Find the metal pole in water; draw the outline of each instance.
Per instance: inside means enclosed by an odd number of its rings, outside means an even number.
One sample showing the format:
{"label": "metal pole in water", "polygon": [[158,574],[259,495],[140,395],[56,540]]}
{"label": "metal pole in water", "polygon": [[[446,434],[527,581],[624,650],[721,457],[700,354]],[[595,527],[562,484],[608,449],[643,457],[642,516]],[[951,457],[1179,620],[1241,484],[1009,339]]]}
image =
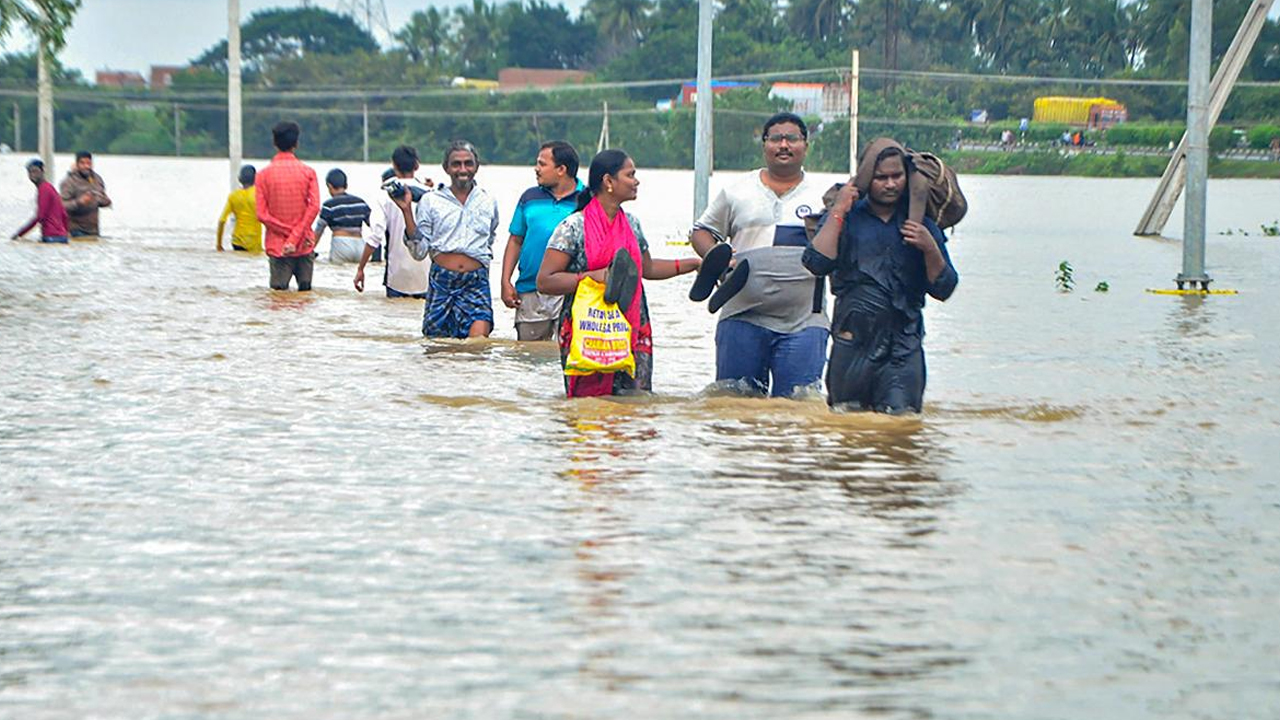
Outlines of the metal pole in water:
{"label": "metal pole in water", "polygon": [[1207,290],[1211,280],[1205,272],[1205,246],[1208,156],[1208,107],[1211,54],[1212,0],[1193,0],[1189,58],[1187,126],[1187,179],[1185,204],[1182,273],[1174,280],[1180,290],[1187,284]]}
{"label": "metal pole in water", "polygon": [[860,59],[859,50],[852,50],[850,89],[850,131],[849,154],[849,172],[851,176],[857,172],[857,152],[859,105]]}
{"label": "metal pole in water", "polygon": [[696,108],[695,121],[696,130],[695,141],[695,158],[694,221],[698,219],[707,206],[709,199],[709,178],[712,168],[712,123],[713,95],[711,81],[712,43],[712,0],[699,0],[698,48],[695,104]]}
{"label": "metal pole in water", "polygon": [[234,190],[238,185],[239,168],[243,161],[242,138],[241,69],[241,48],[239,0],[228,0],[228,136],[230,175],[230,187]]}

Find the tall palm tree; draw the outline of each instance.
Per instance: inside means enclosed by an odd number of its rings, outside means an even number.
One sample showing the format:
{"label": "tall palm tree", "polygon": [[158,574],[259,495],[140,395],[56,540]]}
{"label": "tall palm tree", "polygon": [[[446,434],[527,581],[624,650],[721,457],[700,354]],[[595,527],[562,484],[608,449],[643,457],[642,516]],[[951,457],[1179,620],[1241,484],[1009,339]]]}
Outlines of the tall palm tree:
{"label": "tall palm tree", "polygon": [[499,49],[502,43],[502,30],[496,5],[490,5],[483,0],[472,0],[471,7],[462,6],[455,11],[456,32],[453,39],[457,59],[466,73],[473,74],[491,75],[496,74]]}
{"label": "tall palm tree", "polygon": [[423,63],[436,68],[441,64],[442,51],[448,41],[451,20],[449,8],[442,11],[433,6],[424,11],[414,11],[407,25],[395,34],[395,38],[404,48],[414,62]]}
{"label": "tall palm tree", "polygon": [[643,37],[649,14],[653,8],[653,0],[588,0],[584,9],[586,14],[593,19],[601,35],[611,43],[625,47],[632,47]]}

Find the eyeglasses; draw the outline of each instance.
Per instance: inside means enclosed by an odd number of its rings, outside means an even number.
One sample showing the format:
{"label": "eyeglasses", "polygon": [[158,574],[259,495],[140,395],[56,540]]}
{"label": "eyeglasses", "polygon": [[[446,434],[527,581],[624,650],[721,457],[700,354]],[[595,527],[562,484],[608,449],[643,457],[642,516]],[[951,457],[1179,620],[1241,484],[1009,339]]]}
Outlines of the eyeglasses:
{"label": "eyeglasses", "polygon": [[790,143],[797,143],[805,139],[802,135],[794,133],[789,133],[785,134],[779,133],[776,133],[765,136],[765,140],[772,143],[780,143],[785,140]]}

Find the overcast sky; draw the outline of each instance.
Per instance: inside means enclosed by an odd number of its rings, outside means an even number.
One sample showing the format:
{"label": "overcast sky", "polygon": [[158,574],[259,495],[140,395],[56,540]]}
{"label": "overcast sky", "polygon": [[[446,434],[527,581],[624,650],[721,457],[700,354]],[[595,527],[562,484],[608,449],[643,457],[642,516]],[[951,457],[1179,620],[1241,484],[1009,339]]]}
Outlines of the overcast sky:
{"label": "overcast sky", "polygon": [[[60,56],[63,65],[80,70],[91,82],[97,69],[136,70],[145,75],[151,65],[184,65],[227,36],[227,3],[223,0],[84,0],[69,34],[67,46]],[[459,0],[383,0],[389,26],[394,30],[402,28],[413,12],[434,5],[442,8],[460,5]],[[256,11],[273,7],[299,7],[302,0],[240,0],[241,17],[246,19]],[[362,17],[365,0],[312,0],[310,5],[349,12],[352,7],[360,8]],[[16,32],[3,43],[3,52],[30,51],[34,45],[28,36]],[[583,4],[583,0],[566,0],[563,4],[574,13]],[[375,1],[371,3],[376,14],[379,3]]]}

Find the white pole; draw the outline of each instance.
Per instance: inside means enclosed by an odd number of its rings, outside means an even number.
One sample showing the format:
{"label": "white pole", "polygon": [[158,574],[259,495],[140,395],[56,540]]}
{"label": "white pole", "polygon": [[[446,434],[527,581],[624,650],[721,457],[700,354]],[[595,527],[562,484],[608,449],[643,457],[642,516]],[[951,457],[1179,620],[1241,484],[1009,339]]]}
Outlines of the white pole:
{"label": "white pole", "polygon": [[181,125],[179,105],[175,103],[172,108],[173,112],[175,149],[175,156],[181,157]]}
{"label": "white pole", "polygon": [[241,48],[239,0],[228,0],[228,135],[230,178],[230,187],[234,190],[238,185],[238,176],[240,167],[243,161],[242,136],[241,71]]}
{"label": "white pole", "polygon": [[850,120],[849,171],[851,176],[855,174],[857,169],[858,130],[859,106],[860,59],[859,50],[852,50],[850,85]]}
{"label": "white pole", "polygon": [[38,89],[38,116],[37,120],[38,136],[38,152],[45,165],[46,177],[54,178],[54,122],[52,89],[48,63],[48,50],[43,40],[37,39]]}
{"label": "white pole", "polygon": [[21,116],[19,104],[16,100],[13,104],[14,145],[13,146],[14,152],[22,152],[21,135]]}
{"label": "white pole", "polygon": [[696,85],[695,152],[694,221],[698,219],[707,206],[709,199],[709,179],[712,169],[712,150],[713,94],[711,82],[712,44],[712,0],[699,0],[698,48]]}
{"label": "white pole", "polygon": [[369,160],[369,127],[368,104],[366,99],[362,106],[363,132],[363,161],[367,163]]}
{"label": "white pole", "polygon": [[1175,281],[1180,290],[1186,284],[1190,284],[1190,289],[1207,289],[1211,279],[1205,274],[1205,251],[1209,118],[1208,104],[1210,79],[1212,14],[1213,0],[1192,0],[1192,9],[1188,83],[1187,136],[1187,175],[1184,211],[1183,270]]}

